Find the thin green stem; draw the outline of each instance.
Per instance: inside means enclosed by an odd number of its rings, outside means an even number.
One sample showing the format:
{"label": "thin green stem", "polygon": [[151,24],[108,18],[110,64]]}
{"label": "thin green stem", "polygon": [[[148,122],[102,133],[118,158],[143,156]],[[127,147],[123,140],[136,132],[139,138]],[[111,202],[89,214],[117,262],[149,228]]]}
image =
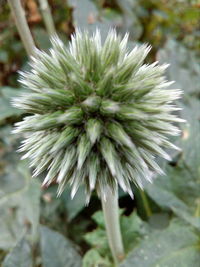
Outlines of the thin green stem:
{"label": "thin green stem", "polygon": [[152,216],[152,212],[150,207],[149,204],[147,197],[144,191],[140,189],[139,190],[140,194],[143,202],[144,208],[146,212],[147,217],[148,217]]}
{"label": "thin green stem", "polygon": [[101,198],[104,217],[106,229],[107,233],[108,241],[112,254],[114,261],[116,265],[124,258],[124,250],[121,233],[120,226],[119,217],[118,196],[118,192],[114,193],[110,190],[108,190],[105,200],[103,197]]}
{"label": "thin green stem", "polygon": [[51,12],[48,2],[48,0],[39,0],[40,7],[40,11],[41,10],[44,21],[47,31],[50,36],[54,34],[55,34],[56,30],[55,29],[54,23]]}
{"label": "thin green stem", "polygon": [[196,204],[197,206],[195,210],[194,216],[196,217],[200,217],[200,199],[199,197],[196,201]]}
{"label": "thin green stem", "polygon": [[11,10],[15,20],[15,23],[17,27],[19,34],[27,53],[29,56],[34,55],[35,55],[35,46],[30,30],[26,20],[25,13],[20,0],[8,0]]}

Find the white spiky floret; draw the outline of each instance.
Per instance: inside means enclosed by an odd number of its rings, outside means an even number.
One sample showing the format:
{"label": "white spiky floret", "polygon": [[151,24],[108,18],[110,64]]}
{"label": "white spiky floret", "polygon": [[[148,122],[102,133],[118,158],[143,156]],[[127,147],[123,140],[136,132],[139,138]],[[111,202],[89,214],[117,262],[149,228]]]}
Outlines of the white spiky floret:
{"label": "white spiky floret", "polygon": [[23,158],[30,158],[30,167],[34,167],[33,176],[37,176],[42,173],[47,173],[42,185],[49,185],[55,180],[58,184],[58,196],[62,193],[68,183],[72,189],[71,194],[73,198],[81,184],[85,185],[88,202],[94,188],[104,199],[109,186],[113,191],[118,184],[122,189],[133,197],[131,182],[139,187],[143,188],[145,181],[152,182],[156,173],[165,174],[156,162],[157,155],[167,160],[172,160],[164,148],[179,149],[169,141],[168,136],[181,134],[177,124],[185,121],[176,115],[180,108],[173,102],[181,97],[182,93],[181,89],[171,89],[173,83],[165,79],[165,71],[169,64],[159,65],[159,61],[151,64],[145,64],[144,61],[151,48],[148,44],[136,46],[131,50],[128,49],[128,32],[122,37],[117,34],[115,30],[110,30],[104,43],[102,43],[100,31],[96,30],[90,37],[87,31],[82,32],[78,30],[72,35],[68,47],[56,35],[51,39],[52,47],[48,53],[36,50],[37,58],[31,57],[31,70],[27,72],[20,72],[20,81],[26,90],[21,96],[13,100],[13,105],[30,113],[21,122],[17,122],[13,133],[25,133],[25,138],[18,151],[24,153]]}

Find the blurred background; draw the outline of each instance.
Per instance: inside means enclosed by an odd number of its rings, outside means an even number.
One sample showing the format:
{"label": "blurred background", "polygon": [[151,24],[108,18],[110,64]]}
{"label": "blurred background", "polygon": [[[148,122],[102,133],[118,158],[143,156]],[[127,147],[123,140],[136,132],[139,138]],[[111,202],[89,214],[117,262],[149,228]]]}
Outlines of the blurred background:
{"label": "blurred background", "polygon": [[[171,152],[173,161],[169,163],[160,161],[166,175],[156,179],[154,184],[146,184],[144,193],[133,186],[135,199],[133,200],[121,191],[119,201],[122,215],[121,220],[122,233],[126,250],[128,256],[121,265],[125,267],[148,267],[152,266],[163,267],[200,267],[200,261],[200,81],[200,2],[196,0],[98,0],[48,0],[57,32],[66,43],[70,40],[70,34],[74,32],[75,27],[86,28],[90,33],[98,26],[104,38],[110,27],[115,27],[119,33],[130,32],[129,46],[133,47],[136,43],[149,43],[153,46],[147,62],[152,62],[158,59],[160,63],[171,63],[166,73],[168,79],[176,81],[174,88],[181,88],[184,92],[184,98],[177,104],[184,109],[180,113],[181,117],[187,120],[187,124],[181,125],[182,135],[172,141],[182,148],[182,152]],[[28,162],[20,160],[21,155],[16,153],[21,137],[11,134],[13,124],[21,119],[25,114],[11,106],[10,99],[23,91],[18,81],[18,70],[28,70],[28,58],[15,26],[7,1],[0,0],[0,266],[5,267],[66,267],[70,266],[99,267],[109,267],[113,266],[106,238],[100,202],[94,193],[89,206],[85,206],[84,188],[80,189],[72,201],[67,188],[59,199],[56,195],[57,185],[51,185],[48,189],[40,187],[42,179],[31,179],[31,173],[28,167]],[[23,0],[22,3],[25,10],[28,23],[35,42],[39,49],[48,50],[50,46],[48,33],[45,27],[38,1],[34,0]]]}

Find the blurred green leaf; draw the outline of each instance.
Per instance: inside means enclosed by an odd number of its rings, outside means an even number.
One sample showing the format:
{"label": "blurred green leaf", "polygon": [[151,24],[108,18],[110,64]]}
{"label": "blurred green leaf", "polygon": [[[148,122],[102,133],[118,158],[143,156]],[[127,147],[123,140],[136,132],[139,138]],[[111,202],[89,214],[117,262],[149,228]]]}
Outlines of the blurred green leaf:
{"label": "blurred green leaf", "polygon": [[72,242],[67,239],[59,233],[52,230],[47,227],[43,226],[41,226],[41,244],[42,262],[44,267],[77,267],[81,266],[81,258],[73,246]]}
{"label": "blurred green leaf", "polygon": [[150,217],[148,223],[149,221],[149,225],[156,229],[160,230],[166,228],[168,226],[170,218],[169,217],[168,213],[167,213],[161,212],[163,213],[155,213]]}
{"label": "blurred green leaf", "polygon": [[171,86],[174,88],[179,88],[184,89],[185,97],[189,94],[194,94],[196,95],[200,93],[200,67],[199,63],[196,58],[195,52],[192,51],[186,48],[180,43],[173,40],[168,40],[163,48],[157,52],[157,58],[160,63],[171,63],[167,71],[167,79],[177,81]]}
{"label": "blurred green leaf", "polygon": [[97,28],[101,31],[101,35],[103,40],[105,39],[110,28],[114,27],[115,21],[116,20],[106,18],[105,16],[101,16],[95,4],[90,0],[85,0],[83,6],[82,0],[68,0],[69,5],[73,8],[73,20],[75,27],[77,27],[82,30],[86,30],[90,33],[92,34],[96,29]]}
{"label": "blurred green leaf", "polygon": [[200,217],[197,211],[199,207],[200,185],[200,136],[200,123],[199,119],[200,113],[200,102],[193,98],[187,98],[187,105],[182,105],[181,117],[187,120],[187,123],[181,125],[182,131],[182,137],[177,140],[178,145],[182,148],[182,152],[178,156],[178,161],[175,166],[167,166],[165,170],[166,176],[158,176],[155,180],[153,184],[146,184],[145,189],[150,197],[160,206],[164,208],[170,209],[178,216],[199,229],[200,229]]}
{"label": "blurred green leaf", "polygon": [[[100,210],[96,212],[92,215],[92,218],[98,226],[99,227],[103,229],[105,229],[105,223],[102,211]],[[122,216],[122,211],[120,213]]]}
{"label": "blurred green leaf", "polygon": [[174,220],[167,229],[160,231],[156,231],[146,237],[128,256],[120,266],[121,267],[148,267],[152,266],[159,267],[178,267],[176,266],[186,267],[190,266],[197,267],[199,266],[200,258],[200,250],[199,235],[193,231],[191,227],[183,224],[179,221]]}
{"label": "blurred green leaf", "polygon": [[43,50],[48,50],[51,46],[50,39],[47,32],[42,28],[36,28],[34,29],[33,30],[33,34],[37,43],[38,47]]}
{"label": "blurred green leaf", "polygon": [[[195,199],[194,202],[194,206],[191,208],[184,203],[180,198],[176,196],[175,192],[173,192],[173,179],[180,179],[190,177],[188,176],[183,176],[183,173],[179,172],[179,176],[175,176],[175,172],[173,168],[172,168],[170,172],[170,176],[169,177],[169,172],[167,177],[158,177],[156,181],[154,181],[154,184],[149,184],[145,186],[145,190],[152,199],[160,206],[165,209],[170,209],[178,216],[199,229],[200,229],[200,219],[199,217],[195,217],[195,213],[193,212],[192,214],[192,208],[196,208],[195,205]],[[166,185],[170,184],[171,189]],[[190,195],[191,193],[193,191],[190,191]],[[187,183],[186,181],[186,185],[187,187]]]}
{"label": "blurred green leaf", "polygon": [[2,264],[2,267],[31,267],[33,266],[31,249],[28,243],[25,239],[21,239],[17,244],[11,251],[9,254],[7,254]]}
{"label": "blurred green leaf", "polygon": [[31,179],[30,174],[25,163],[13,163],[7,166],[8,170],[8,175],[1,175],[0,206],[0,215],[1,213],[0,222],[0,248],[6,250],[12,247],[23,233],[27,233],[33,242],[37,239],[37,230],[39,221],[40,205],[40,186],[39,182]]}
{"label": "blurred green leaf", "polygon": [[4,207],[0,206],[0,215],[1,213],[0,220],[0,249],[4,250],[8,250],[13,247],[18,239],[22,236],[23,232],[23,228],[18,226],[20,225],[19,224],[15,217],[15,210],[4,204]]}
{"label": "blurred green leaf", "polygon": [[[181,139],[179,139],[179,143],[181,148],[182,148],[182,158],[186,165],[186,169],[188,167],[191,172],[191,176],[195,176],[194,182],[196,182],[197,186],[199,183],[199,190],[198,192],[200,196],[200,152],[199,154],[200,148],[200,101],[194,98],[189,98],[187,102],[187,105],[182,105],[181,117],[182,117],[187,121],[186,124],[182,124],[181,126],[183,134]],[[199,84],[199,90],[200,88],[200,82]]]}
{"label": "blurred green leaf", "polygon": [[33,179],[29,177],[31,180],[26,190],[20,195],[19,199],[19,203],[20,207],[18,216],[21,218],[22,222],[25,221],[31,225],[31,235],[34,241],[35,240],[36,240],[38,233],[39,220],[40,212],[40,184],[37,180],[33,180]]}
{"label": "blurred green leaf", "polygon": [[[6,250],[12,247],[21,235],[26,232],[28,234],[32,241],[36,241],[37,237],[37,233],[39,220],[39,213],[40,209],[39,202],[39,195],[38,184],[34,182],[29,184],[24,192],[18,192],[11,197],[7,198],[7,200],[4,204],[0,206],[0,211],[1,215],[0,220],[0,248]],[[33,195],[29,195],[30,192]],[[27,194],[30,196],[27,198]]]}
{"label": "blurred green leaf", "polygon": [[5,63],[8,62],[9,56],[8,52],[5,50],[1,50],[0,53],[0,61],[1,63]]}
{"label": "blurred green leaf", "polygon": [[75,198],[71,199],[71,190],[68,188],[65,190],[61,196],[62,200],[63,199],[65,207],[66,207],[67,214],[67,218],[69,222],[76,217],[81,210],[85,207],[86,200],[85,200],[86,198],[84,190],[83,186],[82,188],[81,186]]}
{"label": "blurred green leaf", "polygon": [[[16,159],[16,155],[12,155],[8,154],[4,156],[4,163],[2,160],[2,168],[0,178],[0,204],[2,204],[10,198],[26,189],[26,180],[25,176],[22,176],[17,165]],[[10,160],[10,164],[9,165],[8,160]]]}
{"label": "blurred green leaf", "polygon": [[[135,212],[134,212],[129,216],[122,215],[122,210],[119,212],[121,213],[120,220],[122,235],[123,240],[126,252],[130,251],[131,250],[136,246],[137,246],[140,241],[140,240],[148,231],[149,230],[145,223],[141,220]],[[98,211],[91,217],[94,219],[98,226],[96,229],[91,232],[87,233],[84,237],[87,243],[91,245],[98,253],[101,257],[105,258],[107,256],[111,259],[110,249],[109,248],[105,228],[103,216],[103,212],[102,211]],[[98,256],[97,259],[98,261]]]}
{"label": "blurred green leaf", "polygon": [[110,253],[107,238],[105,229],[97,228],[96,229],[89,233],[85,234],[84,238],[88,244],[92,247],[97,249],[98,253],[103,256],[107,255],[111,256]]}
{"label": "blurred green leaf", "polygon": [[13,116],[18,116],[23,113],[21,110],[14,108],[11,104],[11,99],[19,94],[21,90],[16,88],[6,87],[1,87],[0,90],[0,123],[1,125],[4,121],[6,119]]}
{"label": "blurred green leaf", "polygon": [[26,166],[22,163],[19,164],[19,156],[15,151],[19,145],[19,141],[16,135],[11,134],[12,127],[10,126],[5,126],[0,128],[0,184],[0,204],[4,203],[7,199],[17,192],[25,189],[26,183],[27,172],[28,170]]}
{"label": "blurred green leaf", "polygon": [[131,215],[127,216],[121,216],[121,228],[124,245],[126,252],[127,252],[134,248],[139,243],[141,238],[146,234],[147,230],[146,225],[140,218],[135,211]]}
{"label": "blurred green leaf", "polygon": [[126,0],[120,1],[122,0],[117,0],[117,2],[122,12],[122,22],[120,26],[120,31],[125,34],[127,32],[129,32],[130,36],[131,39],[135,41],[136,40],[138,40],[141,36],[143,32],[143,27],[138,17],[138,14],[140,7],[139,1],[131,0]]}
{"label": "blurred green leaf", "polygon": [[85,253],[87,254],[85,254],[83,259],[83,263],[82,267],[92,267],[96,266],[107,267],[111,267],[112,265],[110,261],[106,258],[101,256],[98,252],[98,251],[94,249],[90,249],[90,250]]}

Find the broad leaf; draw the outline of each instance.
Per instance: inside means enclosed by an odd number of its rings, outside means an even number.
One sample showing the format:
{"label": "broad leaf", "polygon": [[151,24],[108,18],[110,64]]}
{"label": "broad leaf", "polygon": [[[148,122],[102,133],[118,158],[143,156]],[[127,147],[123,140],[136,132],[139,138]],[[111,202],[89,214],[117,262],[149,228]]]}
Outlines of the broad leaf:
{"label": "broad leaf", "polygon": [[150,197],[161,207],[170,209],[177,215],[186,221],[199,229],[200,229],[200,215],[198,211],[199,207],[200,185],[200,167],[199,169],[200,161],[200,125],[199,121],[200,109],[200,102],[197,100],[188,98],[187,105],[182,105],[183,109],[181,112],[182,117],[187,120],[187,123],[181,125],[182,129],[182,136],[177,141],[178,145],[181,147],[182,151],[177,157],[178,158],[176,166],[167,166],[165,170],[166,176],[158,176],[155,180],[153,184],[146,184],[145,189]]}
{"label": "broad leaf", "polygon": [[32,180],[26,183],[26,187],[22,188],[18,191],[12,192],[12,194],[8,194],[4,195],[4,199],[3,204],[0,205],[0,237],[1,235],[0,242],[0,248],[6,250],[13,247],[16,242],[24,232],[28,232],[27,233],[33,242],[37,240],[40,208],[39,202],[40,198],[40,187],[38,182]]}
{"label": "broad leaf", "polygon": [[131,39],[135,41],[135,40],[139,39],[142,34],[143,30],[142,25],[137,16],[141,11],[141,7],[138,1],[132,1],[128,0],[120,1],[122,0],[117,0],[117,2],[122,11],[122,24],[120,28],[120,32],[121,31],[124,33],[129,32],[130,36]]}
{"label": "broad leaf", "polygon": [[6,119],[13,116],[18,116],[23,113],[21,110],[15,108],[11,105],[11,101],[13,97],[17,96],[21,90],[21,89],[14,88],[8,87],[1,87],[0,90],[0,124],[2,124],[5,120]]}
{"label": "broad leaf", "polygon": [[184,90],[185,94],[198,94],[200,91],[200,67],[198,61],[197,63],[195,52],[191,51],[186,48],[180,43],[173,40],[168,40],[165,45],[163,49],[159,50],[157,54],[157,57],[160,63],[171,63],[167,71],[167,75],[168,79],[176,81],[176,83],[172,85],[175,88],[180,88]]}
{"label": "broad leaf", "polygon": [[[140,241],[140,240],[147,232],[148,231],[146,230],[151,231],[151,230],[147,228],[146,224],[139,218],[135,212],[133,212],[130,216],[126,216],[122,215],[122,210],[119,212],[121,213],[120,220],[122,235],[125,248],[126,252],[130,251],[130,250],[136,246],[137,246]],[[104,258],[108,257],[108,258],[111,262],[112,256],[111,258],[110,250],[108,244],[107,238],[102,211],[98,211],[91,217],[94,219],[98,226],[96,229],[91,232],[86,234],[84,237],[88,244],[89,244],[99,253],[94,254],[96,255],[95,259],[98,261],[98,259],[97,254]],[[92,253],[93,256],[94,252],[90,252]]]}
{"label": "broad leaf", "polygon": [[69,222],[76,217],[81,210],[85,207],[86,200],[85,200],[86,198],[84,190],[83,186],[82,188],[81,186],[75,198],[71,199],[71,191],[68,187],[63,193],[61,196],[64,202],[64,204],[66,208],[67,214],[67,218]]}
{"label": "broad leaf", "polygon": [[186,267],[190,266],[197,267],[199,266],[200,259],[200,255],[199,236],[194,232],[190,226],[187,226],[178,221],[174,220],[167,229],[160,231],[156,231],[149,235],[144,238],[141,242],[128,256],[120,266],[121,267],[160,267],[178,267],[176,266]]}
{"label": "broad leaf", "polygon": [[44,267],[80,267],[81,265],[81,258],[80,256],[74,247],[71,241],[70,241],[63,236],[59,233],[52,230],[47,227],[43,226],[41,226],[41,244],[42,262]]}
{"label": "broad leaf", "polygon": [[108,20],[107,18],[101,16],[100,20],[99,17],[99,12],[96,6],[93,2],[94,1],[86,0],[84,1],[84,5],[83,6],[82,0],[70,0],[68,1],[71,6],[72,6],[73,10],[73,18],[75,26],[81,29],[82,30],[88,30],[92,34],[97,27],[101,32],[102,40],[103,38],[104,40],[107,35],[109,28],[114,27],[113,18],[112,20]]}
{"label": "broad leaf", "polygon": [[111,267],[112,264],[111,263],[108,258],[103,257],[99,254],[97,250],[93,249],[90,250],[85,253],[83,260],[83,266],[81,267],[91,267],[98,266],[107,267]]}
{"label": "broad leaf", "polygon": [[[197,208],[195,206],[190,208],[190,207],[185,204],[184,201],[177,197],[174,191],[167,188],[167,183],[169,183],[173,181],[173,179],[180,179],[184,177],[185,176],[181,176],[181,172],[179,177],[176,177],[172,171],[172,176],[168,177],[158,177],[156,181],[155,181],[153,185],[151,184],[146,185],[145,188],[146,191],[153,200],[160,206],[167,209],[171,209],[175,214],[194,226],[200,229],[200,219],[199,217],[195,217],[195,213],[193,209],[193,208]],[[160,178],[160,182],[156,182],[159,180]],[[162,183],[161,181],[162,178]]]}
{"label": "broad leaf", "polygon": [[2,267],[31,267],[33,266],[31,249],[28,243],[25,239],[21,239],[17,244],[11,251],[9,254],[7,254],[2,264]]}
{"label": "broad leaf", "polygon": [[10,133],[11,127],[3,127],[0,133],[1,149],[1,153],[3,156],[3,160],[1,161],[0,184],[0,237],[0,248],[6,250],[12,248],[26,230],[32,240],[37,240],[37,231],[39,219],[40,207],[40,184],[38,180],[32,180],[26,162],[20,162],[17,153],[12,151],[16,149],[18,142]]}
{"label": "broad leaf", "polygon": [[186,124],[182,124],[181,127],[183,132],[182,137],[180,140],[180,145],[183,151],[182,152],[182,156],[186,166],[185,167],[189,167],[189,168],[191,172],[191,176],[196,176],[196,182],[200,184],[200,167],[199,169],[200,163],[200,152],[199,154],[200,148],[200,124],[199,120],[200,114],[200,101],[194,98],[189,98],[187,102],[187,105],[182,105],[182,107],[181,116],[187,121]]}

